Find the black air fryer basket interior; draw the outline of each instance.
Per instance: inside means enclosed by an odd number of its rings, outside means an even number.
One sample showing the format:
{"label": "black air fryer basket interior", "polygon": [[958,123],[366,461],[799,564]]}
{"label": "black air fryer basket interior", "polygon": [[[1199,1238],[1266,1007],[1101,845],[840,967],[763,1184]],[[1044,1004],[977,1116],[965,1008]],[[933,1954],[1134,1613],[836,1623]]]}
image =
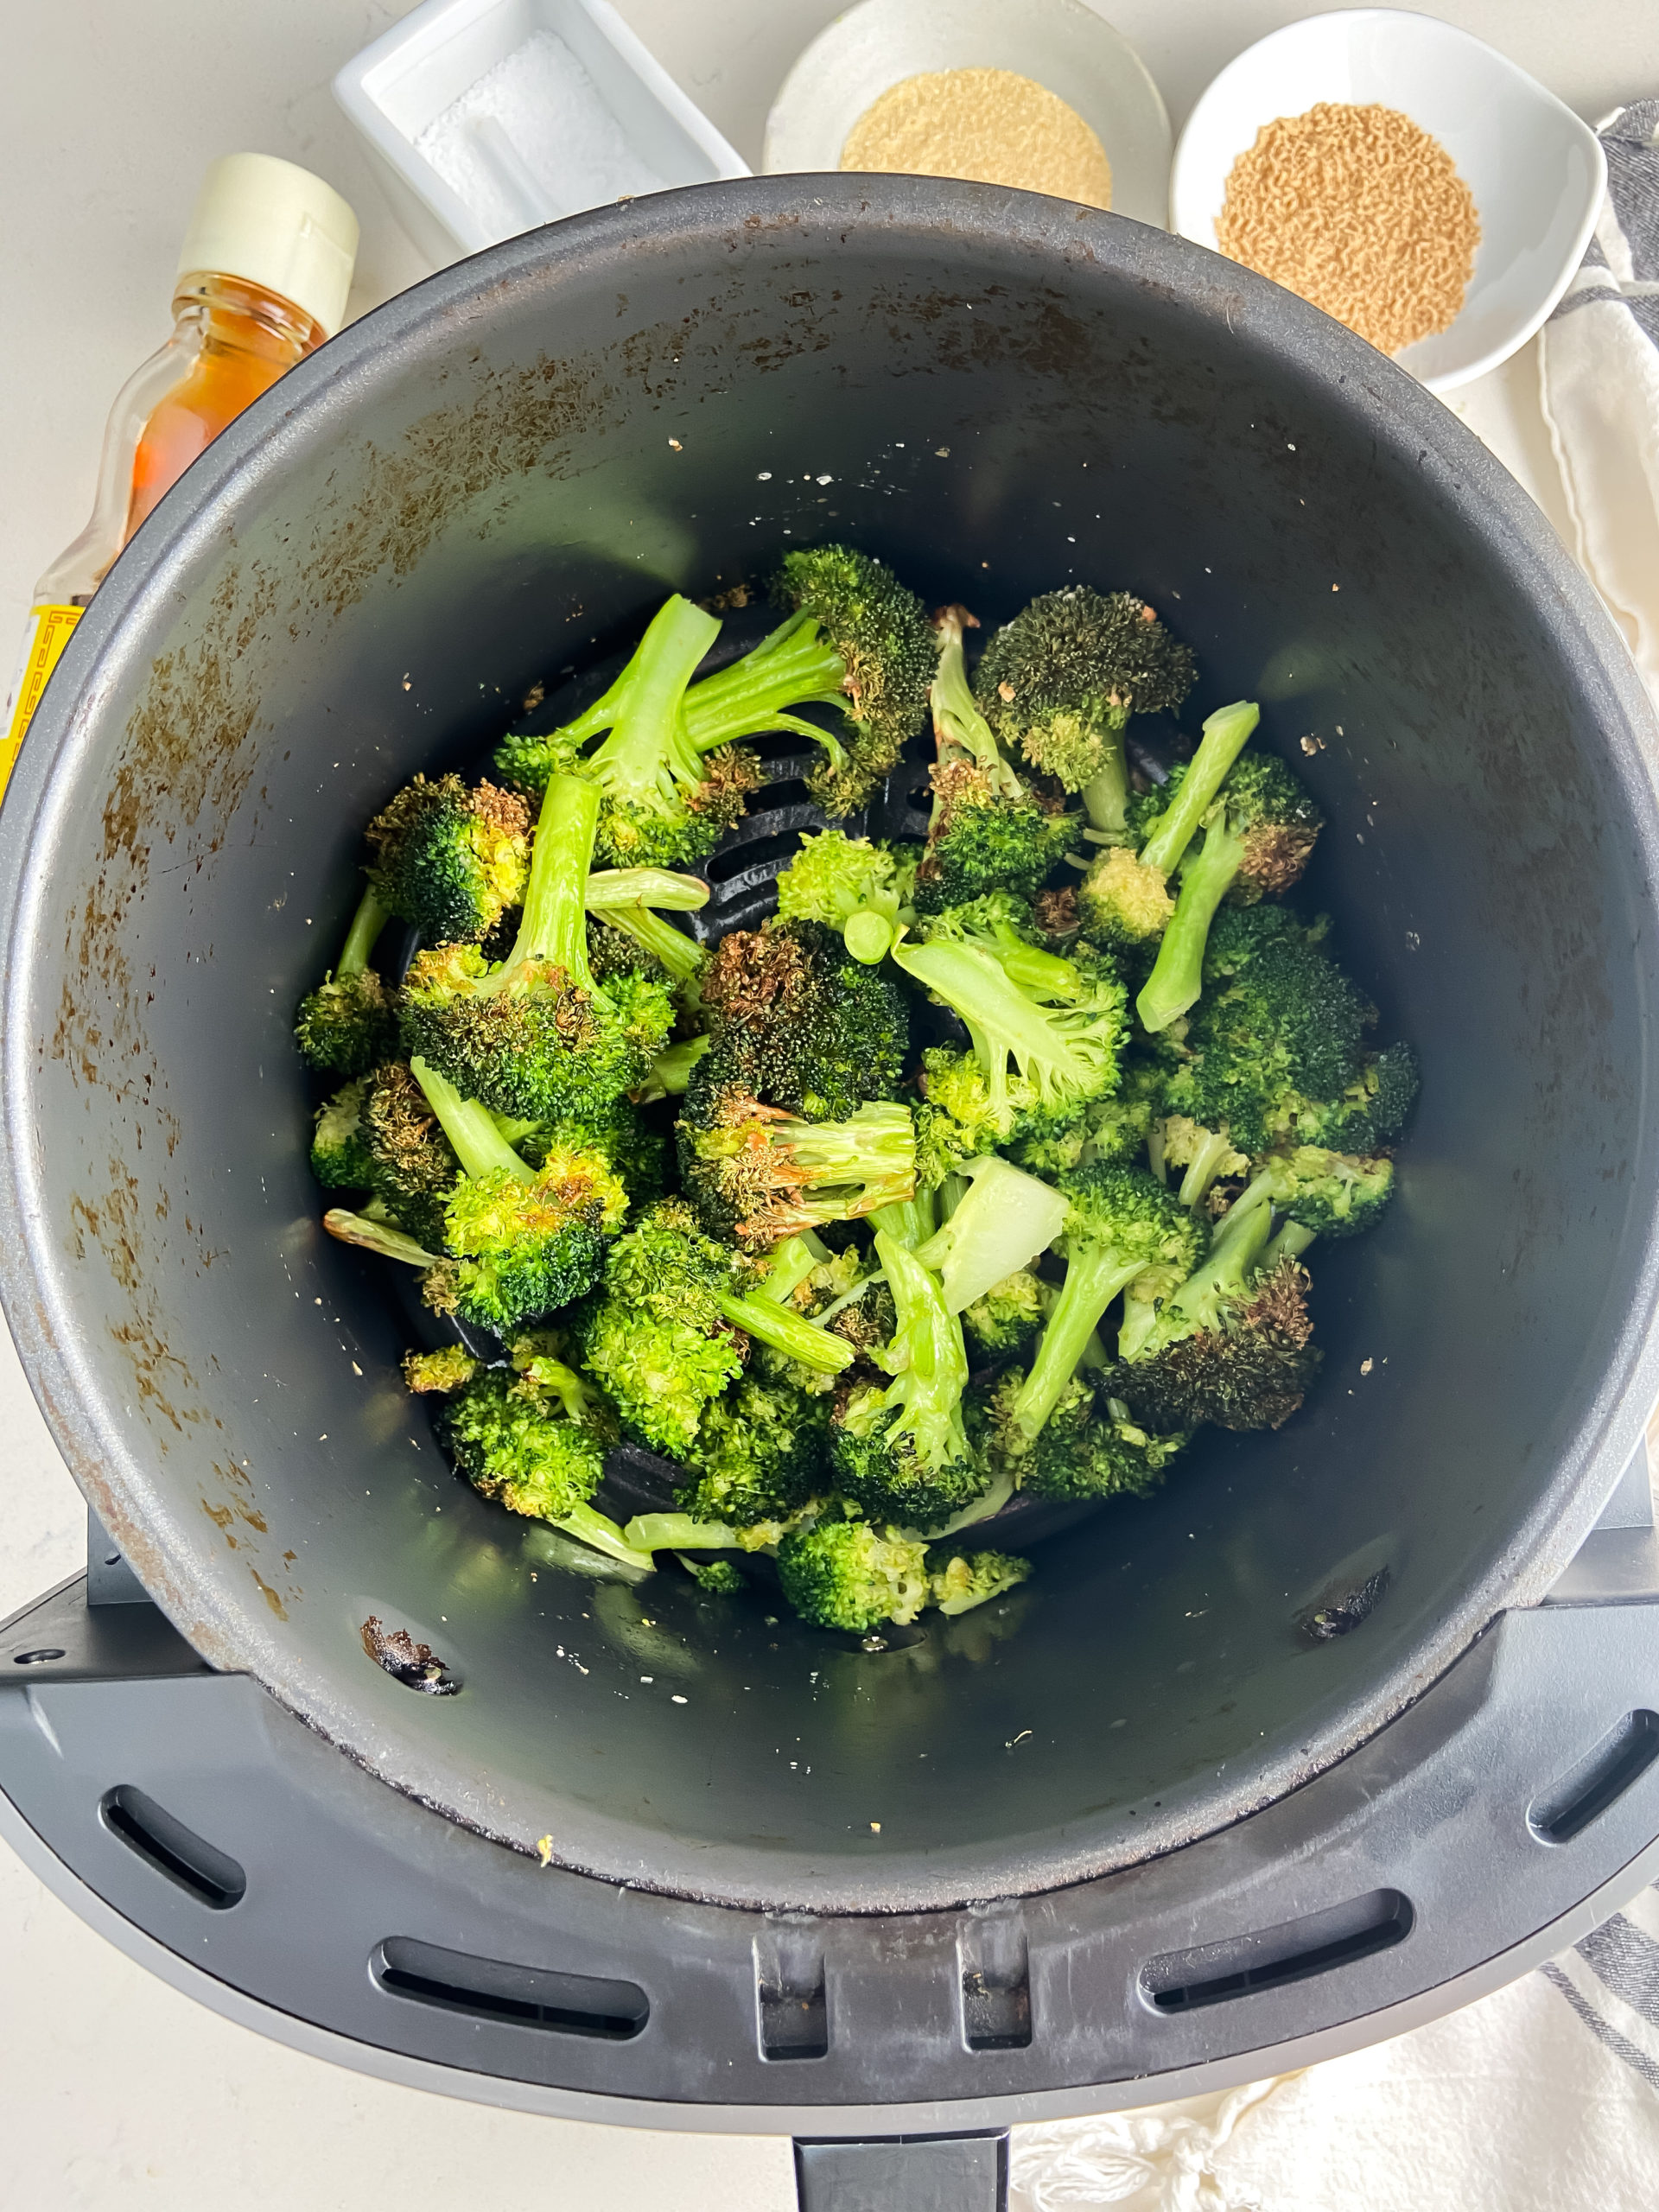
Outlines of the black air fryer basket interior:
{"label": "black air fryer basket interior", "polygon": [[[800,203],[798,181],[750,181],[604,213],[494,251],[381,310],[289,378],[194,468],[102,591],[76,639],[58,753],[30,751],[3,826],[15,893],[8,1001],[9,1312],[70,1460],[153,1592],[210,1657],[246,1669],[380,1776],[486,1833],[630,1883],[723,1899],[869,1909],[1032,1891],[1172,1847],[1284,1791],[1376,1729],[1446,1667],[1511,1593],[1536,1597],[1591,1522],[1633,1438],[1653,1263],[1651,799],[1632,731],[1642,711],[1587,594],[1512,486],[1441,408],[1353,337],[1230,264],[1131,225],[990,189],[893,180]],[[964,601],[988,626],[1070,577],[1143,593],[1199,656],[1185,726],[1230,697],[1262,700],[1264,741],[1295,762],[1330,819],[1306,894],[1335,916],[1337,949],[1424,1068],[1396,1207],[1377,1235],[1313,1256],[1324,1380],[1281,1434],[1205,1437],[1164,1489],[1040,1547],[1032,1586],[1009,1605],[874,1653],[666,1573],[643,1586],[571,1568],[569,1547],[458,1484],[396,1376],[404,1327],[375,1266],[324,1237],[301,1142],[308,1093],[287,1027],[353,905],[361,823],[416,768],[475,764],[531,690],[623,646],[664,593],[762,586],[783,550],[831,535],[882,555],[931,601]],[[365,1655],[369,1614],[431,1643],[462,1686],[450,1699],[413,1696]],[[751,877],[722,868],[715,913],[751,920],[797,815],[785,783]],[[1300,1624],[1387,1568],[1383,1598],[1350,1635],[1316,1643]]]}

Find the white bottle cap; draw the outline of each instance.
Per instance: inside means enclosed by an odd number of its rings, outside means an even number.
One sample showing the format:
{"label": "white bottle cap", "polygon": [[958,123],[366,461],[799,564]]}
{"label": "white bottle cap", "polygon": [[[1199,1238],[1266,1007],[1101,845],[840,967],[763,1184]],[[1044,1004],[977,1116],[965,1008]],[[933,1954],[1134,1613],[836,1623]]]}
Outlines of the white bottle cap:
{"label": "white bottle cap", "polygon": [[331,335],[341,326],[359,234],[358,220],[347,202],[322,180],[287,161],[250,152],[222,157],[209,168],[196,201],[177,264],[178,276],[213,271],[259,285],[294,304]]}

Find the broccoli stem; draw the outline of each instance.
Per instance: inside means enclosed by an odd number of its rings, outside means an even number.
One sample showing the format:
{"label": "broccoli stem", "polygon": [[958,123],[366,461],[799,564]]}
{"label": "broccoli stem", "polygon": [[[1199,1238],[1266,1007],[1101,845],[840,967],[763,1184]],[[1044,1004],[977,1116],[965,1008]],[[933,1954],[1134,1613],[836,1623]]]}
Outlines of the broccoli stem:
{"label": "broccoli stem", "polygon": [[1136,1010],[1146,1030],[1154,1033],[1168,1027],[1198,1001],[1202,990],[1204,958],[1211,922],[1235,878],[1246,850],[1244,841],[1230,830],[1223,811],[1211,820],[1202,845],[1182,869],[1175,911],[1164,932],[1151,973],[1136,1000]]}
{"label": "broccoli stem", "polygon": [[649,1551],[635,1546],[614,1522],[587,1503],[579,1503],[566,1514],[551,1518],[550,1523],[594,1548],[631,1566],[648,1570],[655,1566]]}
{"label": "broccoli stem", "polygon": [[1318,1232],[1293,1219],[1287,1219],[1262,1251],[1257,1265],[1257,1273],[1268,1274],[1283,1261],[1297,1261],[1316,1239]]}
{"label": "broccoli stem", "polygon": [[692,1071],[713,1040],[704,1033],[668,1046],[653,1063],[643,1085],[632,1095],[637,1103],[644,1104],[665,1096],[683,1095],[687,1090]]}
{"label": "broccoli stem", "polygon": [[1001,753],[993,731],[975,702],[966,672],[963,641],[965,626],[975,620],[961,607],[944,607],[934,621],[940,657],[929,696],[939,761],[944,763],[952,747],[968,753],[986,776],[991,791],[1015,802],[1027,797],[1024,785]]}
{"label": "broccoli stem", "polygon": [[849,954],[863,965],[878,966],[893,946],[893,929],[886,918],[868,907],[853,912],[843,925],[842,937]]}
{"label": "broccoli stem", "polygon": [[1176,794],[1141,849],[1141,860],[1167,875],[1173,873],[1218,791],[1223,780],[1260,720],[1259,709],[1254,702],[1241,702],[1219,709],[1205,719],[1198,747],[1188,765]]}
{"label": "broccoli stem", "polygon": [[534,1173],[512,1147],[491,1112],[477,1102],[466,1099],[456,1088],[417,1055],[410,1061],[410,1070],[438,1120],[467,1176],[478,1178],[500,1169],[525,1182],[535,1180]]}
{"label": "broccoli stem", "polygon": [[1190,1208],[1197,1205],[1207,1193],[1222,1165],[1235,1150],[1229,1137],[1213,1131],[1206,1131],[1203,1141],[1186,1168],[1179,1192],[1179,1203]]}
{"label": "broccoli stem", "polygon": [[699,972],[708,957],[692,938],[645,905],[607,908],[603,914],[604,920],[642,945],[658,963],[676,984],[684,984]]}
{"label": "broccoli stem", "polygon": [[323,1225],[327,1233],[338,1240],[417,1268],[427,1268],[435,1264],[436,1257],[406,1234],[390,1224],[345,1209],[330,1209],[323,1217]]}
{"label": "broccoli stem", "polygon": [[1103,765],[1096,775],[1083,787],[1081,797],[1090,824],[1096,830],[1119,836],[1127,830],[1126,806],[1130,791],[1122,729],[1116,728],[1103,733]]}
{"label": "broccoli stem", "polygon": [[[847,704],[842,690],[846,664],[820,634],[815,618],[798,611],[739,660],[688,687],[683,702],[687,734],[698,754],[773,724],[767,719],[770,709],[810,702]],[[823,742],[825,734],[785,719],[778,726],[799,727]]]}
{"label": "broccoli stem", "polygon": [[702,878],[654,867],[593,871],[588,877],[584,893],[584,905],[588,913],[607,914],[613,908],[642,906],[653,910],[695,911],[706,905],[710,895],[710,885]]}
{"label": "broccoli stem", "polygon": [[1255,1197],[1260,1184],[1252,1185],[1222,1220],[1207,1258],[1171,1295],[1165,1313],[1180,1315],[1201,1327],[1215,1330],[1222,1325],[1223,1309],[1228,1300],[1243,1288],[1255,1269],[1271,1227],[1272,1206],[1265,1193]]}
{"label": "broccoli stem", "polygon": [[658,610],[617,688],[609,735],[582,766],[610,796],[636,806],[666,808],[673,803],[674,784],[693,786],[703,780],[698,753],[687,734],[682,703],[691,676],[720,632],[720,620],[676,594]]}
{"label": "broccoli stem", "polygon": [[689,1514],[668,1511],[636,1516],[621,1532],[626,1543],[637,1551],[649,1554],[659,1549],[691,1550],[739,1548],[741,1541],[738,1530],[723,1523],[701,1521]]}
{"label": "broccoli stem", "polygon": [[868,1217],[873,1229],[893,1239],[912,1251],[932,1236],[938,1225],[933,1194],[919,1191],[910,1198],[874,1209]]}
{"label": "broccoli stem", "polygon": [[1088,1243],[1068,1246],[1065,1282],[1049,1316],[1034,1362],[1012,1406],[1012,1421],[1029,1443],[1037,1438],[1080,1363],[1090,1340],[1113,1300],[1146,1269],[1145,1260],[1125,1262],[1112,1246]]}
{"label": "broccoli stem", "polygon": [[822,1373],[836,1373],[849,1363],[855,1356],[852,1346],[841,1338],[826,1333],[794,1311],[765,1297],[750,1298],[718,1294],[715,1300],[723,1316],[735,1326],[785,1356]]}
{"label": "broccoli stem", "polygon": [[781,1305],[789,1302],[794,1292],[829,1255],[820,1239],[808,1232],[798,1232],[782,1238],[769,1253],[769,1272],[756,1294]]}
{"label": "broccoli stem", "polygon": [[889,1443],[904,1434],[911,1438],[918,1460],[937,1468],[969,1455],[960,1404],[969,1373],[960,1319],[947,1307],[939,1281],[908,1248],[884,1230],[877,1230],[874,1247],[895,1300],[896,1323],[893,1338],[880,1363],[893,1377],[885,1401],[899,1410],[887,1434]]}
{"label": "broccoli stem", "polygon": [[[964,1020],[987,1079],[992,1109],[1000,1118],[1007,1113],[1007,1059],[1012,1052],[1024,1071],[1033,1065],[1068,1078],[1078,1096],[1088,1089],[1087,1071],[1075,1060],[1065,1039],[1011,978],[1016,958],[1010,955],[1007,964],[967,943],[935,939],[919,945],[900,941],[892,948],[896,964],[952,1007]],[[1071,963],[1027,947],[1016,962],[1023,973],[1037,974],[1035,963],[1055,963],[1076,985],[1076,971]]]}
{"label": "broccoli stem", "polygon": [[372,889],[365,891],[359,905],[334,970],[336,980],[365,971],[374,946],[390,916]]}
{"label": "broccoli stem", "polygon": [[510,958],[496,977],[486,978],[482,988],[500,986],[521,966],[533,961],[549,962],[563,970],[577,986],[601,1004],[609,1003],[593,981],[587,957],[585,894],[601,800],[599,786],[584,777],[556,775],[549,779],[537,823],[519,930]]}

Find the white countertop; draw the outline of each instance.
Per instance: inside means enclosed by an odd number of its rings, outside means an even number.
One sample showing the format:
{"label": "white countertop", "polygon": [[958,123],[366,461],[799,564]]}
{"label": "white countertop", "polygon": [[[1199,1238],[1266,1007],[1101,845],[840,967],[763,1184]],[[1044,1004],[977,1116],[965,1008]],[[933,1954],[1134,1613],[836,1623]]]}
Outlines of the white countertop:
{"label": "white countertop", "polygon": [[[15,0],[5,10],[0,112],[0,295],[9,306],[0,371],[0,656],[9,662],[36,575],[86,518],[105,415],[124,377],[164,338],[174,257],[201,172],[217,155],[246,149],[281,155],[317,170],[346,194],[363,222],[354,315],[428,273],[429,265],[398,229],[366,156],[327,91],[334,69],[406,11],[387,0],[58,0],[29,10]],[[795,2202],[786,2142],[666,2135],[508,2115],[355,2076],[278,2047],[214,2017],[143,1973],[84,1927],[0,1850],[0,2212],[117,2206],[353,2209],[373,2201],[404,2212],[490,2212],[537,2203],[589,2212],[782,2212]],[[800,48],[840,10],[836,0],[617,0],[621,13],[747,159],[756,162],[769,100]],[[1444,0],[1431,11],[1495,43],[1590,120],[1654,88],[1659,12],[1651,0]],[[9,1440],[0,1541],[0,1617],[85,1564],[83,1507],[0,1333],[0,1432]],[[1214,72],[1255,38],[1313,10],[1284,0],[1109,0],[1100,10],[1137,48],[1163,91],[1176,131]],[[1558,523],[1561,506],[1528,350],[1455,403]]]}

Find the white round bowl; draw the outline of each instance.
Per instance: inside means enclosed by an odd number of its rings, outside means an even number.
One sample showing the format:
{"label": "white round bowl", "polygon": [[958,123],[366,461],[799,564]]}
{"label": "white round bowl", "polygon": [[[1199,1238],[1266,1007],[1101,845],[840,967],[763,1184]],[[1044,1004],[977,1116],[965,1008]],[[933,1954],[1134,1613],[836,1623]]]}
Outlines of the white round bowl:
{"label": "white round bowl", "polygon": [[829,26],[803,53],[788,75],[767,118],[762,168],[766,174],[835,171],[853,125],[884,91],[914,74],[958,68],[993,67],[1021,73],[1067,101],[1099,137],[1111,167],[1113,211],[1160,228],[1166,227],[1171,134],[1164,103],[1150,75],[1126,41],[1081,0],[862,0]]}
{"label": "white round bowl", "polygon": [[1593,130],[1541,86],[1480,40],[1429,16],[1393,10],[1365,9],[1307,17],[1264,38],[1242,54],[1214,79],[1192,113],[1177,147],[1171,182],[1170,228],[1212,250],[1230,168],[1264,125],[1323,102],[1384,105],[1404,113],[1443,146],[1473,195],[1482,232],[1462,311],[1445,332],[1414,342],[1395,357],[1433,391],[1444,392],[1495,367],[1533,336],[1559,301],[1587,247],[1605,186],[1605,160]]}

